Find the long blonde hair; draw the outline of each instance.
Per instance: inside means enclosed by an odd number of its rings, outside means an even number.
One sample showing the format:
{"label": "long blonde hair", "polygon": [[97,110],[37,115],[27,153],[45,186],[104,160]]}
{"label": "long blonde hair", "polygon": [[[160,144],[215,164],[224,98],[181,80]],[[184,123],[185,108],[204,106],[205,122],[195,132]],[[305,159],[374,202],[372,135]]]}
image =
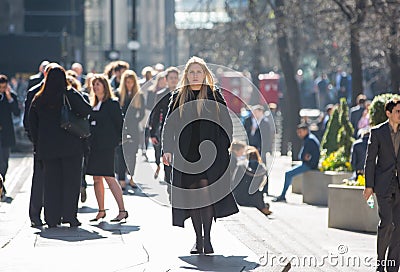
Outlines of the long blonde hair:
{"label": "long blonde hair", "polygon": [[[141,102],[140,94],[142,94],[138,81],[138,79],[136,73],[132,70],[125,70],[121,77],[120,89],[119,87],[120,100],[119,102],[121,107],[123,107],[128,95],[130,99],[134,99],[133,104],[132,102],[133,107],[138,109],[142,107]],[[130,94],[126,87],[126,80],[129,79],[133,79],[134,83],[133,89]]]}
{"label": "long blonde hair", "polygon": [[178,85],[178,94],[177,99],[174,106],[176,106],[179,102],[179,109],[180,115],[182,118],[183,110],[183,105],[189,98],[190,85],[188,79],[188,73],[189,69],[192,64],[196,64],[200,65],[202,69],[205,74],[205,79],[200,90],[197,101],[197,111],[198,115],[200,115],[204,104],[204,100],[207,99],[207,87],[211,88],[216,104],[217,109],[219,112],[219,108],[215,93],[216,88],[215,85],[215,81],[212,73],[208,67],[206,63],[202,58],[196,56],[192,56],[188,61],[185,66],[184,72],[182,77]]}
{"label": "long blonde hair", "polygon": [[[113,92],[110,90],[112,89],[108,80],[105,75],[101,74],[95,74],[91,82],[92,86],[92,93],[93,91],[93,84],[97,81],[99,81],[104,87],[104,96],[102,101],[105,101],[111,98],[113,98],[115,97]],[[93,93],[91,99],[92,97],[92,106],[96,106],[100,101],[98,100],[97,96]]]}

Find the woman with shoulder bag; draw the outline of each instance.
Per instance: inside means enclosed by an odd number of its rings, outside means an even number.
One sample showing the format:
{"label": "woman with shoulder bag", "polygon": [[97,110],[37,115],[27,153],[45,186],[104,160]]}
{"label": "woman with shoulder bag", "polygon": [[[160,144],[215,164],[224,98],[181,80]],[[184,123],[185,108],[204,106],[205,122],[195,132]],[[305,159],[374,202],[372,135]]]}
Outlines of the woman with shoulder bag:
{"label": "woman with shoulder bag", "polygon": [[35,151],[38,158],[43,164],[44,178],[44,207],[45,221],[49,227],[55,227],[61,223],[69,223],[71,227],[81,225],[77,218],[78,202],[80,190],[82,166],[84,147],[83,140],[61,128],[60,124],[64,95],[66,96],[74,113],[82,117],[87,116],[91,110],[90,106],[77,91],[72,88],[67,89],[67,83],[65,71],[62,67],[57,64],[49,64],[50,66],[44,83],[41,89],[35,96],[32,102],[29,113],[29,124]]}
{"label": "woman with shoulder bag", "polygon": [[95,193],[99,208],[97,216],[90,221],[98,221],[106,216],[106,212],[104,206],[104,189],[103,178],[105,179],[117,203],[119,210],[119,215],[110,221],[114,222],[118,222],[128,217],[128,212],[125,210],[122,191],[120,186],[115,177],[114,162],[115,149],[121,142],[121,137],[123,121],[123,115],[118,101],[113,99],[114,95],[111,91],[110,85],[106,77],[101,74],[96,74],[92,80],[92,88],[94,95],[92,103],[93,107],[90,117],[91,128],[90,145],[90,153],[86,173],[93,176]]}

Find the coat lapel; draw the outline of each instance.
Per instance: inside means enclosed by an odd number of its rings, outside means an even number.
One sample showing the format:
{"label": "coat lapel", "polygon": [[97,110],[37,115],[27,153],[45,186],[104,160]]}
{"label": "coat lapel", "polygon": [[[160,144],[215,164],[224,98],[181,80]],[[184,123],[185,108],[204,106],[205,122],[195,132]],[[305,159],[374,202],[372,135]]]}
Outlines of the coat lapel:
{"label": "coat lapel", "polygon": [[391,137],[390,126],[388,122],[387,122],[385,126],[385,131],[384,136],[385,134],[384,138],[385,136],[384,142],[390,143],[389,149],[390,149],[392,154],[395,159],[396,157],[395,152],[393,146],[393,142]]}

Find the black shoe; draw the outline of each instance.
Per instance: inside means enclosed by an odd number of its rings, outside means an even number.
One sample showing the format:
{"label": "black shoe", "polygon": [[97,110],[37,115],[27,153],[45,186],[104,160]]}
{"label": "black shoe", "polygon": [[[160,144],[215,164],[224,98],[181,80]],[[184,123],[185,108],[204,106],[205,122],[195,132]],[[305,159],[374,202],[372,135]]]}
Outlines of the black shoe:
{"label": "black shoe", "polygon": [[276,197],[276,198],[271,201],[273,202],[286,202],[286,198],[283,196],[278,196],[280,197]]}
{"label": "black shoe", "polygon": [[190,254],[203,254],[203,250],[204,244],[203,238],[199,239],[196,239],[196,242],[192,248],[190,252]]}
{"label": "black shoe", "polygon": [[82,225],[81,222],[77,221],[79,220],[75,220],[71,222],[68,223],[70,223],[70,227],[78,227]]}
{"label": "black shoe", "polygon": [[204,244],[204,254],[210,254],[214,253],[214,252],[211,242],[208,240],[207,242],[205,239]]}
{"label": "black shoe", "polygon": [[[98,210],[98,213],[96,217],[90,220],[90,222],[95,222],[99,220],[100,219],[104,219],[106,216],[106,210]],[[104,215],[101,215],[102,214]]]}
{"label": "black shoe", "polygon": [[42,221],[39,219],[31,219],[31,227],[40,227],[44,225]]}

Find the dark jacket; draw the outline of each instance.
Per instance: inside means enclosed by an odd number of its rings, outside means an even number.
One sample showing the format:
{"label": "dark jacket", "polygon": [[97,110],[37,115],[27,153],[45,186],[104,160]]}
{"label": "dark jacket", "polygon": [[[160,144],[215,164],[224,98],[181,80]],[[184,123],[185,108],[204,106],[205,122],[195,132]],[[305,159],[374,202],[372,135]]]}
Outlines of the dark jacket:
{"label": "dark jacket", "polygon": [[99,111],[92,111],[90,115],[91,129],[91,135],[89,139],[90,145],[91,150],[96,150],[103,149],[114,148],[121,143],[121,139],[123,120],[123,115],[119,104],[117,100],[109,99],[102,102],[101,106]]}
{"label": "dark jacket", "polygon": [[30,76],[28,83],[28,87],[27,88],[28,90],[32,88],[34,86],[40,83],[44,78],[44,74],[40,72],[34,75]]}
{"label": "dark jacket", "polygon": [[[214,207],[214,214],[215,218],[219,218],[231,215],[238,212],[237,206],[230,188],[231,179],[229,166],[230,156],[228,151],[232,137],[232,122],[227,109],[225,100],[219,90],[215,91],[216,100],[219,104],[219,113],[216,112],[215,99],[212,91],[209,87],[207,94],[207,103],[201,114],[201,118],[208,120],[213,120],[216,122],[205,121],[201,121],[199,138],[201,143],[206,140],[211,141],[216,148],[216,157],[211,166],[206,170],[209,184],[211,185],[210,194],[211,201]],[[195,106],[190,103],[185,103],[184,114],[180,117],[178,106],[175,103],[178,93],[174,92],[171,97],[168,111],[163,130],[162,142],[164,153],[172,153],[174,156],[172,181],[173,185],[172,192],[172,197],[173,225],[184,227],[184,222],[189,216],[188,209],[182,208],[175,208],[176,200],[182,196],[182,192],[175,192],[176,188],[182,188],[182,172],[178,169],[185,169],[185,163],[179,157],[184,157],[188,154],[191,142],[192,133],[190,124],[194,120],[199,120]],[[189,202],[193,199],[182,197]]]}
{"label": "dark jacket", "polygon": [[40,90],[44,83],[44,81],[42,81],[38,84],[37,84],[29,89],[28,90],[25,101],[24,114],[23,119],[23,123],[25,131],[27,134],[28,138],[32,141],[31,134],[30,136],[29,121],[29,112],[32,101],[37,92]]}
{"label": "dark jacket", "polygon": [[263,201],[263,193],[259,190],[260,186],[266,181],[267,170],[264,164],[261,164],[257,161],[252,160],[248,161],[240,162],[237,166],[235,173],[234,179],[234,183],[237,184],[233,191],[235,198],[239,205],[248,206],[253,206],[259,209],[265,208],[265,205]]}
{"label": "dark jacket", "polygon": [[11,92],[12,100],[11,104],[7,99],[5,94],[0,94],[0,127],[1,143],[3,147],[9,147],[14,146],[16,142],[12,114],[19,116],[20,114],[20,110],[18,106],[17,95]]}
{"label": "dark jacket", "polygon": [[155,105],[150,116],[150,136],[152,137],[156,137],[159,141],[160,139],[162,134],[162,130],[166,117],[168,110],[168,106],[170,99],[171,95],[171,92],[169,88],[165,88],[157,92],[156,101]]}
{"label": "dark jacket", "polygon": [[365,162],[367,149],[368,145],[369,134],[367,134],[363,136],[363,138],[357,140],[353,143],[351,151],[351,163],[352,167],[355,172],[362,171],[364,170],[364,166]]}
{"label": "dark jacket", "polygon": [[[319,160],[320,156],[320,144],[316,136],[311,133],[307,134],[309,135],[306,135],[303,141],[303,145],[299,153],[299,157],[298,157],[301,161],[312,169],[317,169],[318,167]],[[306,154],[310,154],[312,158],[308,161],[305,160],[305,156]]]}
{"label": "dark jacket", "polygon": [[373,188],[375,194],[384,195],[389,191],[391,182],[394,177],[398,180],[398,174],[396,178],[396,172],[399,173],[400,169],[400,151],[396,157],[390,133],[389,122],[387,121],[372,128],[370,134],[364,171],[366,180],[366,188]]}
{"label": "dark jacket", "polygon": [[[122,112],[124,116],[124,130],[123,134],[126,138],[129,135],[133,141],[139,143],[140,133],[139,124],[143,119],[145,115],[145,102],[144,95],[140,93],[141,107],[139,108],[134,108],[132,104],[131,105],[132,99],[126,98],[121,108]],[[115,93],[119,100],[120,96],[119,91]],[[124,141],[128,139],[124,139]]]}
{"label": "dark jacket", "polygon": [[[60,127],[61,109],[61,101],[59,107],[49,107],[44,104],[40,104],[37,99],[32,101],[29,113],[29,129],[38,159],[54,159],[83,154],[83,140],[69,133]],[[71,105],[72,110],[78,115],[83,116],[87,116],[91,111],[90,105],[86,102],[78,91],[72,89],[65,92]]]}

